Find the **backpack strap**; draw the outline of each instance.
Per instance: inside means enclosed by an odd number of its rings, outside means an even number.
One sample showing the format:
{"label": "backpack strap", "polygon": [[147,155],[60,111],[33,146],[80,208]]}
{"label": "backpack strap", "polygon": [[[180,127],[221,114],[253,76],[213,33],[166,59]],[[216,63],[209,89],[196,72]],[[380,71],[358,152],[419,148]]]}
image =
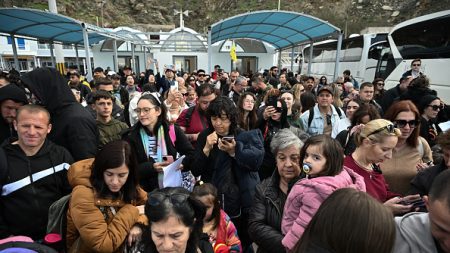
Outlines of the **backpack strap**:
{"label": "backpack strap", "polygon": [[191,106],[193,107],[188,108],[188,110],[185,117],[185,127],[186,129],[190,127],[190,122],[192,117],[193,111],[194,113],[195,106]]}
{"label": "backpack strap", "polygon": [[309,128],[311,124],[314,117],[314,107],[313,107],[309,109],[308,125],[308,129]]}
{"label": "backpack strap", "polygon": [[334,107],[340,119],[342,119],[342,113],[340,109],[341,108],[338,108],[333,105],[330,105]]}

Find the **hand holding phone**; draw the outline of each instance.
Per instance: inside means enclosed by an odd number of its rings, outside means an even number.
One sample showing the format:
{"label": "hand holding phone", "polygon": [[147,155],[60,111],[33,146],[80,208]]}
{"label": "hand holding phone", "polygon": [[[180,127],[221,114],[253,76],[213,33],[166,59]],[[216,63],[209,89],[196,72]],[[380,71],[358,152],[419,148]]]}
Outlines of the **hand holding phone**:
{"label": "hand holding phone", "polygon": [[222,136],[222,141],[230,143],[234,140],[234,136],[224,136],[223,138]]}
{"label": "hand holding phone", "polygon": [[162,158],[164,162],[168,162],[169,164],[174,162],[173,156],[169,155],[165,156],[162,157]]}

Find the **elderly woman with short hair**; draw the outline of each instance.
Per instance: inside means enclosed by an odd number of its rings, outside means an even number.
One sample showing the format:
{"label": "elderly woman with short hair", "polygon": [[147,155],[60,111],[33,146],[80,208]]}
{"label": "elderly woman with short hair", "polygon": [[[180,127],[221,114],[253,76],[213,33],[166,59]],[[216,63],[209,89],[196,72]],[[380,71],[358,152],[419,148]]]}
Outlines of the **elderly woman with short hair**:
{"label": "elderly woman with short hair", "polygon": [[271,177],[264,180],[261,184],[257,185],[252,209],[249,216],[249,234],[253,240],[258,246],[258,253],[269,252],[277,253],[286,251],[281,242],[283,237],[281,230],[281,223],[283,215],[284,204],[286,202],[289,184],[297,179],[300,174],[299,160],[300,156],[300,150],[304,143],[294,134],[290,130],[285,128],[278,131],[274,136],[270,145],[271,150],[275,157],[277,170],[275,170]]}

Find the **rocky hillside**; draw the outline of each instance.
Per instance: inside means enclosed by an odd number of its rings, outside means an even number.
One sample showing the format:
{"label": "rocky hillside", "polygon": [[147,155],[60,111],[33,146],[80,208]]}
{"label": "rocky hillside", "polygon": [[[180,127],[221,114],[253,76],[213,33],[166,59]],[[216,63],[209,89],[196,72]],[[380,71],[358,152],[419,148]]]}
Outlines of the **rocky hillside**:
{"label": "rocky hillside", "polygon": [[[185,25],[199,32],[205,32],[208,26],[222,19],[246,12],[260,10],[277,9],[278,0],[163,0],[56,0],[59,13],[90,23],[102,25],[106,27],[129,26],[143,30],[152,31],[167,30],[175,26],[179,26],[179,16],[174,14],[174,9],[189,10],[189,16],[185,18]],[[300,12],[318,17],[346,30],[347,34],[358,33],[363,29],[370,26],[391,26],[410,18],[443,10],[450,9],[450,0],[281,0],[281,10]],[[0,0],[0,7],[27,7],[41,9],[48,9],[48,0]]]}

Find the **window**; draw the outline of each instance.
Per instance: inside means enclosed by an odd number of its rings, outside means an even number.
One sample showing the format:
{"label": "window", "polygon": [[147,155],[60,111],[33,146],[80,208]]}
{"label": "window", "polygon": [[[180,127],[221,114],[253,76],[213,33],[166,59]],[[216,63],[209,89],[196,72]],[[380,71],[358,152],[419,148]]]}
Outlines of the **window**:
{"label": "window", "polygon": [[392,37],[403,59],[409,59],[420,58],[425,59],[446,58],[450,58],[450,27],[448,24],[450,21],[450,16],[444,16],[444,17],[428,20],[405,27],[399,29],[393,32]]}
{"label": "window", "polygon": [[[16,38],[16,43],[17,49],[21,50],[25,50],[25,39],[23,38]],[[12,39],[9,35],[7,38],[8,45],[12,45]]]}

